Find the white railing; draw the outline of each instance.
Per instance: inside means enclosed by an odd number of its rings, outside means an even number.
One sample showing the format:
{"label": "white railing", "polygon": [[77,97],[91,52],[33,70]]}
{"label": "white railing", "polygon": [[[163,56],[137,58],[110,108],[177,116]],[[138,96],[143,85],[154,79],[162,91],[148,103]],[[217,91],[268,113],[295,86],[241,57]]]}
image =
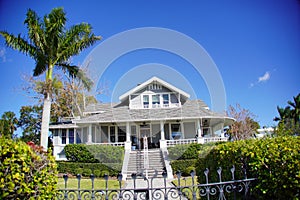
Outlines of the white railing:
{"label": "white railing", "polygon": [[117,142],[113,143],[91,143],[88,145],[103,145],[118,146],[125,146],[125,143],[123,142]]}
{"label": "white railing", "polygon": [[170,140],[166,140],[167,144],[167,147],[173,146],[181,144],[188,144],[197,143],[197,139],[193,138],[191,139],[186,139]]}
{"label": "white railing", "polygon": [[214,142],[227,141],[228,141],[228,138],[224,137],[211,137],[207,138],[204,138],[204,143]]}
{"label": "white railing", "polygon": [[[167,146],[168,147],[169,147],[182,144],[187,144],[198,143],[197,138],[192,138],[190,139],[184,139],[170,140],[166,140]],[[228,138],[224,137],[202,137],[201,139],[205,140],[204,141],[204,143],[214,142],[227,141],[228,141]]]}
{"label": "white railing", "polygon": [[144,153],[144,167],[146,174],[147,179],[148,177],[149,161],[148,152],[148,140],[146,136],[143,137],[143,141],[144,151],[143,149]]}

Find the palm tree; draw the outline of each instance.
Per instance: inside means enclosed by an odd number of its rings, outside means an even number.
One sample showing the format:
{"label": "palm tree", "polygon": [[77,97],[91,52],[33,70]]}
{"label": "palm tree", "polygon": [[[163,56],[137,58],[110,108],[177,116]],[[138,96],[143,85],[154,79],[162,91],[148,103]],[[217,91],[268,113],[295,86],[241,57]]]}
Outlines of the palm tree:
{"label": "palm tree", "polygon": [[9,112],[4,112],[1,119],[0,120],[0,135],[3,135],[8,137],[11,138],[13,137],[14,131],[18,130],[17,129],[18,119],[16,117],[14,112],[8,111]]}
{"label": "palm tree", "polygon": [[73,56],[78,54],[86,48],[94,44],[96,41],[102,38],[93,34],[91,25],[84,23],[77,24],[72,26],[68,29],[66,29],[66,15],[62,8],[54,8],[49,14],[44,16],[43,21],[38,17],[37,13],[30,9],[28,11],[24,22],[27,26],[28,33],[27,38],[21,36],[21,34],[16,36],[5,31],[0,31],[0,34],[5,38],[7,46],[26,54],[35,60],[36,64],[33,72],[33,76],[38,76],[45,73],[45,88],[44,93],[42,121],[41,136],[41,146],[45,149],[47,149],[49,126],[50,119],[51,99],[53,76],[53,72],[54,68],[62,70],[70,75],[77,77],[89,90],[91,87],[91,83],[90,79],[86,78],[84,74],[79,67],[70,64],[69,59]]}

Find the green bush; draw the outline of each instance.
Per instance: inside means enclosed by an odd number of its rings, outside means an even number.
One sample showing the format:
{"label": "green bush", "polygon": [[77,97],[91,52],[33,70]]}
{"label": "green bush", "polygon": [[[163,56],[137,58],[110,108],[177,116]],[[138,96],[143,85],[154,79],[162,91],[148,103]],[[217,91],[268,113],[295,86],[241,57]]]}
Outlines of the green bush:
{"label": "green bush", "polygon": [[101,171],[99,170],[94,170],[93,174],[97,177],[100,177],[101,173]]}
{"label": "green bush", "polygon": [[172,163],[170,163],[174,174],[178,171],[182,172],[182,175],[184,176],[188,176],[190,175],[190,171],[191,170],[187,171],[187,168],[191,167],[195,167],[196,163],[197,163],[197,159],[190,159],[188,160],[175,160],[170,162]]}
{"label": "green bush", "polygon": [[96,162],[105,163],[121,163],[123,162],[124,154],[124,148],[122,147],[106,145],[96,145],[76,144],[67,144],[64,149],[67,159],[72,162],[91,163],[98,163]]}
{"label": "green bush", "polygon": [[84,168],[82,174],[84,176],[88,177],[92,174],[92,170],[88,168]]}
{"label": "green bush", "polygon": [[94,163],[99,162],[98,160],[94,158],[94,157],[91,153],[86,147],[88,145],[82,144],[67,144],[64,149],[66,157],[69,161],[73,162],[90,163]]}
{"label": "green bush", "polygon": [[75,172],[75,175],[80,174],[80,176],[83,172],[83,169],[81,168],[76,168],[74,172]]}
{"label": "green bush", "polygon": [[200,156],[201,157],[205,156],[213,147],[224,142],[220,142],[216,143],[198,144],[197,143],[191,144],[177,145],[173,147],[169,147],[168,150],[169,154],[169,158],[172,160],[183,160],[196,159]]}
{"label": "green bush", "polygon": [[[108,165],[100,163],[79,163],[71,162],[59,161],[61,162],[57,162],[58,166],[57,170],[58,168],[59,173],[69,173],[73,175],[77,175],[78,174],[77,171],[79,169],[89,169],[94,172],[96,170],[100,170],[101,172],[105,171],[108,171],[110,176],[117,176],[117,174],[121,171],[122,167],[122,164],[117,163],[113,165]],[[100,172],[100,175],[101,177],[101,173]],[[82,174],[81,172],[80,174]]]}
{"label": "green bush", "polygon": [[[254,189],[252,191],[256,199],[299,199],[300,183],[300,137],[290,137],[280,137],[259,139],[245,140],[221,144],[212,149],[208,155],[203,158],[199,158],[196,170],[197,170],[198,180],[201,184],[205,182],[203,171],[208,167],[211,172],[215,172],[219,166],[222,167],[222,176],[223,180],[231,180],[230,168],[234,164],[237,170],[235,174],[236,179],[244,178],[243,173],[239,170],[244,164],[248,172],[248,177],[257,177],[257,182]],[[218,181],[217,173],[209,173],[212,174],[209,176],[210,182]]]}
{"label": "green bush", "polygon": [[121,163],[123,162],[124,154],[124,147],[117,146],[103,145],[86,145],[86,149],[101,163]]}
{"label": "green bush", "polygon": [[55,195],[57,180],[57,175],[56,164],[51,152],[45,153],[39,148],[33,144],[27,145],[26,143],[19,141],[15,141],[1,137],[0,138],[0,199],[53,199]]}

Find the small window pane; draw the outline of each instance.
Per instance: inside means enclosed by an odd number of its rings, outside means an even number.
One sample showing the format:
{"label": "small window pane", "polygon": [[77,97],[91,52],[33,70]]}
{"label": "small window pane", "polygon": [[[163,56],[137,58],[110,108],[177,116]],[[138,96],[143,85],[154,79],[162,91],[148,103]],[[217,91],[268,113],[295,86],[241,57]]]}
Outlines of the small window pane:
{"label": "small window pane", "polygon": [[62,144],[66,144],[66,129],[62,129]]}
{"label": "small window pane", "polygon": [[69,129],[69,144],[74,144],[74,129]]}

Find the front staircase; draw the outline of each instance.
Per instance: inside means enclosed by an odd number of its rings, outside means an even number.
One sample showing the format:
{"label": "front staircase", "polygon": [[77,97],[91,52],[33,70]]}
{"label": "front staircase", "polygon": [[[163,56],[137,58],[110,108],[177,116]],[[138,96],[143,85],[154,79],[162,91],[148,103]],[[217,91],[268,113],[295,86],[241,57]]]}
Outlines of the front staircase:
{"label": "front staircase", "polygon": [[157,177],[162,177],[162,173],[164,168],[164,163],[161,151],[160,149],[149,149],[148,152],[149,166],[147,170],[145,169],[144,164],[144,156],[145,154],[143,150],[139,150],[131,151],[130,153],[129,160],[127,168],[127,179],[131,179],[131,175],[132,173],[136,173],[138,178],[142,178],[141,173],[148,178],[152,178],[155,173],[155,169],[158,172]]}

